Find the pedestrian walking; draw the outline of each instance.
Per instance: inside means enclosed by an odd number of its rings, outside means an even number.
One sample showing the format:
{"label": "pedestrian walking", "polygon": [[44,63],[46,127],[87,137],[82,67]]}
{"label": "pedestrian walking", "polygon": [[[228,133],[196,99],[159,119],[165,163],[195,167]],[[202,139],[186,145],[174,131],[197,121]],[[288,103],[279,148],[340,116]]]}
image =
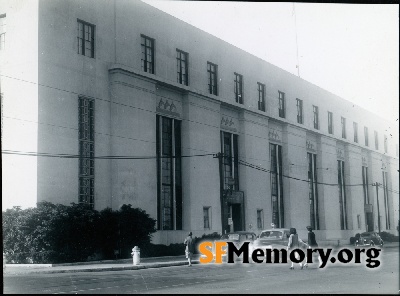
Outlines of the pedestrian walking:
{"label": "pedestrian walking", "polygon": [[[296,249],[303,249],[307,247],[307,244],[302,241],[298,236],[296,229],[297,228],[290,228],[290,234],[287,249],[288,251]],[[298,261],[300,258],[300,257],[298,253],[295,253],[295,257]],[[294,264],[292,260],[290,269],[293,270],[294,268]],[[299,262],[301,269],[303,269],[303,262]]]}
{"label": "pedestrian walking", "polygon": [[187,266],[192,266],[192,262],[191,264],[193,253],[194,255],[194,243],[192,237],[192,232],[189,232],[189,233],[185,240],[184,241],[185,246],[186,244],[185,253],[186,257],[188,260],[189,265]]}
{"label": "pedestrian walking", "polygon": [[[318,248],[318,244],[316,240],[315,235],[311,226],[307,226],[306,228],[308,231],[308,245],[310,249],[313,248]],[[322,261],[319,255],[318,256],[318,260],[321,267]],[[307,261],[304,265],[304,267],[308,268],[308,264]]]}

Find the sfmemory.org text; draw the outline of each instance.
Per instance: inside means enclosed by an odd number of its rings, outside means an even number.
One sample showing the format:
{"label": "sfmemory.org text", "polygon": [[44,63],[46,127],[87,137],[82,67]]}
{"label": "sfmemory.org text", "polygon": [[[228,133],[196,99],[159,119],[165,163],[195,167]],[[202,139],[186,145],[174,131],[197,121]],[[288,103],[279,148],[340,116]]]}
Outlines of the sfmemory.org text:
{"label": "sfmemory.org text", "polygon": [[253,263],[287,263],[288,258],[295,263],[299,263],[304,261],[308,263],[313,263],[313,252],[321,258],[322,263],[319,267],[324,269],[328,262],[352,263],[361,264],[361,257],[365,257],[366,267],[371,268],[375,268],[380,266],[380,262],[378,259],[381,249],[374,248],[349,250],[345,248],[338,250],[336,257],[331,257],[332,251],[330,248],[324,249],[323,248],[295,249],[289,251],[285,249],[257,248],[253,249],[250,254],[249,242],[243,242],[241,246],[237,247],[233,242],[215,242],[202,242],[199,246],[199,250],[201,255],[200,260],[201,264],[213,263],[222,264],[222,256],[227,256],[227,263],[235,263],[235,259],[240,258],[242,263],[250,263],[250,257]]}

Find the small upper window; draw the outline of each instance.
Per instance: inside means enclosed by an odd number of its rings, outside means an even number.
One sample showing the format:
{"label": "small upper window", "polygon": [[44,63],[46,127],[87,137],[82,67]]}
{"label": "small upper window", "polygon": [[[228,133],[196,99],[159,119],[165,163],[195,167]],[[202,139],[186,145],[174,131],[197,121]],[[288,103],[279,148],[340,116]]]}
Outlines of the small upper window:
{"label": "small upper window", "polygon": [[318,106],[313,105],[313,121],[314,127],[315,129],[319,129],[319,113]]}
{"label": "small upper window", "polygon": [[154,74],[154,39],[148,37],[143,35],[141,35],[141,46],[142,50],[141,63],[141,67],[144,72],[148,72],[149,73]]}
{"label": "small upper window", "polygon": [[303,124],[303,101],[297,98],[296,100],[297,108],[297,123],[302,124]]}
{"label": "small upper window", "polygon": [[188,53],[182,51],[177,49],[177,82],[181,84],[188,85]]}
{"label": "small upper window", "polygon": [[208,62],[207,63],[208,82],[209,93],[214,95],[218,95],[217,84],[217,74],[218,66],[215,64]]}
{"label": "small upper window", "polygon": [[258,92],[259,96],[258,105],[258,110],[263,111],[265,111],[265,85],[258,82]]}
{"label": "small upper window", "polygon": [[243,104],[243,76],[237,73],[234,73],[235,77],[234,85],[235,101],[238,103]]}
{"label": "small upper window", "polygon": [[284,118],[285,118],[285,95],[284,93],[279,91],[278,94],[279,92],[279,110],[278,108],[279,113],[279,117]]}
{"label": "small upper window", "polygon": [[1,14],[0,17],[0,50],[4,50],[5,48],[6,29],[6,14]]}
{"label": "small upper window", "polygon": [[333,134],[333,113],[328,111],[328,132],[329,134]]}
{"label": "small upper window", "polygon": [[353,122],[354,138],[354,142],[357,143],[358,143],[358,124],[355,122]]}
{"label": "small upper window", "polygon": [[80,54],[94,59],[95,41],[94,37],[95,39],[94,25],[92,25],[83,21],[79,20],[78,21],[78,54]]}

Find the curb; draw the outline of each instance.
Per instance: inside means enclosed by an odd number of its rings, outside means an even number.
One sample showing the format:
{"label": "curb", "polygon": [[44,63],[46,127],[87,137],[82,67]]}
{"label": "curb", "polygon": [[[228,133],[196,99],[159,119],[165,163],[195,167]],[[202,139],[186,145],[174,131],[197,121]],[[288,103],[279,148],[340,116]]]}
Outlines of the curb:
{"label": "curb", "polygon": [[[39,273],[43,274],[62,273],[67,273],[88,272],[92,272],[115,271],[138,270],[144,269],[159,268],[166,267],[179,266],[183,266],[189,264],[185,261],[181,261],[177,262],[153,263],[148,263],[144,265],[129,266],[111,267],[97,267],[99,268],[94,267],[74,269],[70,269],[48,270],[32,270],[21,272],[16,271],[8,274],[18,274],[27,273],[32,274]],[[198,264],[198,261],[192,261],[192,264]],[[4,273],[7,274],[7,272]],[[10,265],[13,266],[15,265]]]}

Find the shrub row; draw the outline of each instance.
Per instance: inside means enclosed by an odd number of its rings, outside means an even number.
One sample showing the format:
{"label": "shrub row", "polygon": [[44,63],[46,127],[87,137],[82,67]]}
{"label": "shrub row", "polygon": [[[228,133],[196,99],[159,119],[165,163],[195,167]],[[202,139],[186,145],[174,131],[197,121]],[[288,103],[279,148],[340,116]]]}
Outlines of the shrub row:
{"label": "shrub row", "polygon": [[114,211],[108,208],[99,212],[90,208],[86,205],[80,204],[72,204],[71,206],[57,205],[47,202],[41,202],[34,208],[23,210],[18,206],[2,212],[3,240],[3,252],[8,263],[59,263],[74,262],[101,259],[115,259],[114,251],[118,250],[119,258],[130,258],[131,247],[136,245],[143,248],[150,244],[151,234],[156,231],[155,226],[156,221],[148,216],[145,211],[131,207],[131,205],[123,205],[120,210]]}

